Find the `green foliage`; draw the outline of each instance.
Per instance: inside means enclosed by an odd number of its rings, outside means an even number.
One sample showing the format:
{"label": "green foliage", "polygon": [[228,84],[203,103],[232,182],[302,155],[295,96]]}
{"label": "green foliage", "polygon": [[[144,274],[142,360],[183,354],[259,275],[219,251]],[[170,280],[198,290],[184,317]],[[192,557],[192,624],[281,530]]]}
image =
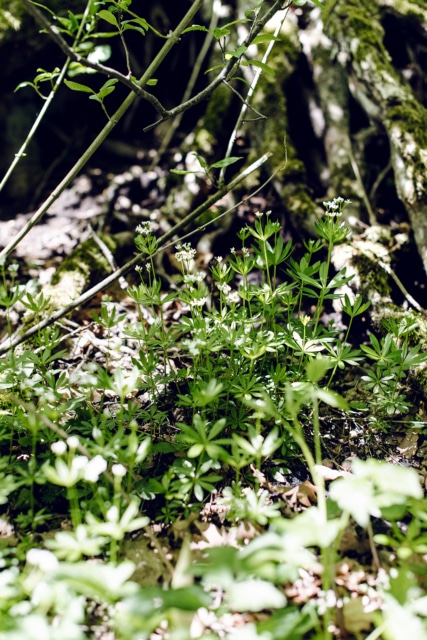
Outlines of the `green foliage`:
{"label": "green foliage", "polygon": [[[280,224],[269,213],[258,213],[253,226],[246,226],[237,234],[242,246],[212,261],[209,274],[196,270],[196,252],[187,241],[177,245],[174,257],[180,273],[175,285],[166,295],[155,265],[160,246],[148,221],[136,229],[135,245],[143,262],[138,268],[139,281],[126,291],[135,303],[140,319],[120,332],[134,347],[126,368],[112,355],[114,335],[127,320],[107,297],[93,319],[108,341],[104,368],[91,362],[67,371],[62,360],[66,355],[59,327],[40,329],[30,344],[0,359],[0,499],[14,523],[20,538],[0,547],[0,637],[9,640],[22,637],[79,640],[87,637],[88,622],[100,608],[106,633],[125,640],[147,639],[161,626],[172,639],[189,638],[193,614],[203,607],[216,617],[232,612],[270,612],[266,619],[248,624],[232,638],[273,640],[332,637],[331,628],[348,603],[335,600],[337,550],[352,519],[369,533],[371,543],[381,544],[398,562],[383,580],[371,587],[380,606],[376,612],[362,611],[376,638],[427,637],[423,566],[418,557],[427,553],[426,507],[416,471],[372,460],[354,460],[351,473],[333,481],[325,492],[321,419],[332,410],[348,413],[349,405],[338,391],[348,368],[365,366],[363,408],[380,424],[411,409],[404,385],[408,372],[424,363],[427,356],[410,342],[416,323],[385,321],[383,336],[369,334],[369,344],[351,344],[352,321],[367,311],[370,302],[344,292],[353,279],[344,268],[335,274],[331,259],[334,246],[348,239],[350,232],[341,217],[348,201],[339,197],[324,203],[325,213],[314,224],[318,239],[305,241],[303,251],[283,238]],[[140,91],[156,84],[153,74],[166,54],[159,54],[151,72],[137,81],[132,73],[126,39],[128,30],[165,38],[132,9],[132,0],[89,2],[86,9],[57,14],[55,9],[43,7],[71,60],[65,86],[97,101],[112,124],[106,104],[120,81],[159,108],[155,97]],[[249,59],[249,45],[281,40],[262,32],[239,43],[234,36],[237,24],[248,23],[255,32],[263,5],[262,1],[241,20],[209,29],[196,25],[181,29],[180,37],[198,30],[212,35],[223,57],[219,72],[230,82],[239,66],[254,66],[272,79],[275,73],[266,62]],[[246,544],[210,548],[193,563],[187,541],[190,526],[210,500],[216,499],[228,523],[250,525],[260,534]],[[273,467],[281,477],[297,458],[309,469],[316,502],[292,518],[284,517],[282,505],[266,487],[265,476]],[[17,265],[1,263],[0,302],[11,337],[11,312],[20,303],[37,322],[49,314],[50,302],[34,281],[18,285]],[[168,575],[149,587],[139,585],[135,576],[139,566],[124,557],[124,540],[135,540],[143,530],[152,541]],[[303,571],[321,580],[322,597],[299,607],[289,603],[283,587],[297,580]],[[175,568],[149,528],[150,517],[165,529],[169,525],[186,533]],[[213,164],[195,152],[200,170],[173,170],[178,174],[198,173],[215,186],[215,170],[229,168],[243,158],[229,155]],[[104,39],[119,38],[128,69],[125,75],[103,66],[112,53]],[[22,82],[44,97],[41,86],[55,92],[60,70],[38,69],[33,82]],[[332,303],[339,304],[348,321],[346,332],[323,320]],[[372,518],[382,519],[387,532],[372,535]],[[99,89],[91,86],[94,73],[109,76]],[[180,316],[171,322],[164,309],[175,304]],[[66,526],[56,527],[49,522],[57,513]],[[163,119],[178,114],[159,109]],[[71,79],[85,73],[85,84]]]}
{"label": "green foliage", "polygon": [[[427,548],[423,497],[415,471],[370,460],[353,462],[352,475],[332,482],[327,501],[320,466],[323,456],[320,418],[323,406],[348,411],[348,403],[331,387],[345,368],[371,359],[374,363],[364,377],[370,411],[387,414],[406,411],[400,386],[409,369],[426,361],[419,349],[408,344],[415,326],[388,320],[382,339],[370,334],[370,344],[355,348],[348,342],[352,320],[367,310],[369,303],[338,290],[351,281],[344,270],[332,273],[331,256],[333,245],[348,238],[348,230],[340,220],[345,201],[340,198],[325,204],[325,215],[316,225],[320,240],[306,242],[304,254],[296,260],[293,242],[284,243],[279,224],[268,214],[258,214],[254,224],[240,230],[241,248],[213,262],[210,273],[214,289],[206,287],[205,274],[195,269],[195,252],[187,242],[176,247],[175,259],[181,273],[177,289],[164,296],[153,260],[159,249],[148,222],[138,226],[135,243],[147,265],[138,269],[140,283],[128,289],[140,312],[140,321],[125,332],[139,345],[130,370],[93,367],[72,374],[68,380],[56,364],[61,355],[57,332],[38,333],[36,351],[24,350],[1,361],[0,381],[11,405],[1,421],[3,437],[1,502],[21,511],[19,520],[22,530],[46,523],[49,500],[63,492],[72,526],[69,531],[56,531],[43,549],[17,550],[28,562],[19,572],[3,555],[5,586],[48,637],[56,637],[45,616],[58,615],[72,637],[81,638],[82,596],[110,605],[121,603],[110,623],[126,638],[147,637],[160,622],[167,619],[172,630],[177,623],[171,610],[194,611],[199,606],[211,606],[209,594],[212,583],[224,589],[223,610],[275,611],[269,620],[246,628],[253,637],[280,638],[284,624],[294,639],[322,627],[321,638],[328,638],[328,618],[313,604],[300,609],[288,605],[280,584],[294,580],[298,569],[316,566],[315,548],[321,549],[324,591],[328,592],[334,579],[335,549],[351,517],[362,527],[369,527],[372,517],[388,519],[391,530],[374,538],[397,553],[402,572],[411,572],[415,557]],[[142,499],[156,502],[157,520],[167,524],[200,511],[206,498],[222,487],[221,503],[231,522],[244,521],[271,528],[241,550],[221,547],[221,557],[211,548],[205,562],[191,569],[201,578],[201,587],[145,589],[130,580],[135,565],[119,560],[124,537],[147,526],[149,519],[140,512]],[[267,491],[259,488],[258,479],[270,461],[287,465],[300,448],[317,489],[318,503],[291,520],[285,519]],[[6,311],[19,299],[37,318],[45,312],[50,302],[33,287],[16,285],[16,269],[3,270],[2,303]],[[176,434],[168,444],[161,439],[168,422],[161,408],[162,389],[173,395],[188,419],[175,423]],[[323,310],[330,300],[340,300],[349,321],[344,341],[339,330],[320,321]],[[107,297],[95,319],[108,339],[125,318]],[[42,611],[26,590],[33,577],[43,575],[52,595]],[[1,634],[21,633],[25,623],[4,600]],[[96,411],[90,399],[94,390],[112,394],[119,400],[114,415],[106,408]],[[163,305],[174,302],[188,310],[172,327],[165,323]],[[406,611],[409,592],[399,594],[401,610],[416,628],[423,625],[419,610]],[[32,453],[29,465],[18,464],[9,453],[25,445]],[[177,370],[168,367],[169,353],[178,344],[185,367]],[[144,409],[130,399],[136,390],[150,394],[151,406]],[[391,615],[387,608],[370,622],[389,630]],[[79,603],[71,612],[53,594],[59,591]],[[396,522],[408,514],[412,520],[405,536]],[[104,558],[98,570],[88,569],[87,557]],[[153,475],[150,470],[152,455],[161,461],[162,470]],[[313,434],[311,443],[306,437],[305,416],[309,416]],[[385,586],[382,598],[397,598],[393,586]],[[148,423],[151,436],[141,437],[138,424]],[[150,327],[143,319],[147,306],[154,318]],[[75,391],[71,398],[62,392],[71,383]],[[44,502],[38,498],[37,486],[44,485]]]}

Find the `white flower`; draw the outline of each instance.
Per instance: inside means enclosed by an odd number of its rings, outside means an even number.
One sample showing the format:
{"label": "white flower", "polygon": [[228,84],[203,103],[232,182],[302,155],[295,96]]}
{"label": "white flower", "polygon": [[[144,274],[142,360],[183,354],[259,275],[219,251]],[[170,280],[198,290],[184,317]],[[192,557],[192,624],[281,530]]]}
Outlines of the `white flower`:
{"label": "white flower", "polygon": [[190,307],[203,307],[205,304],[207,300],[207,299],[206,295],[205,297],[201,297],[200,299],[194,299],[189,302]]}
{"label": "white flower", "polygon": [[71,466],[72,470],[77,472],[83,469],[85,469],[88,463],[88,458],[85,456],[77,456],[72,459]]}
{"label": "white flower", "polygon": [[101,455],[97,455],[89,461],[85,467],[84,472],[84,479],[90,482],[97,482],[100,476],[107,468],[107,462]]}
{"label": "white flower", "polygon": [[52,443],[50,448],[53,453],[57,455],[62,455],[66,452],[67,448],[66,442],[62,441],[57,441],[53,443]]}
{"label": "white flower", "polygon": [[52,571],[56,569],[58,565],[58,561],[52,552],[42,549],[33,548],[28,551],[26,558],[28,563],[32,565],[37,567],[43,571]]}
{"label": "white flower", "polygon": [[140,223],[136,228],[136,233],[140,234],[141,235],[146,236],[150,235],[152,230],[151,227],[151,223],[147,221]]}
{"label": "white flower", "polygon": [[75,449],[77,448],[79,444],[79,440],[77,436],[70,436],[67,440],[68,447],[71,449]]}
{"label": "white flower", "polygon": [[231,287],[226,283],[217,283],[217,287],[225,296],[229,295],[231,291]]}
{"label": "white flower", "polygon": [[179,262],[188,262],[192,260],[196,255],[196,250],[191,248],[191,246],[189,243],[185,243],[182,245],[177,245],[176,249],[179,251],[175,255],[176,260]]}
{"label": "white flower", "polygon": [[123,477],[125,476],[127,471],[123,464],[114,464],[111,469],[113,475],[117,477]]}

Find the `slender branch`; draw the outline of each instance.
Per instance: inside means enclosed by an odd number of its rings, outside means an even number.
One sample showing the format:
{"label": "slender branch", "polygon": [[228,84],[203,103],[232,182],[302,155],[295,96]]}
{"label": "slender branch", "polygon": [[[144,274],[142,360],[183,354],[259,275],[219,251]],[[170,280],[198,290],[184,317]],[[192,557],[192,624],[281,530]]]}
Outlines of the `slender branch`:
{"label": "slender branch", "polygon": [[[185,102],[189,99],[193,90],[204,60],[210,48],[213,38],[213,32],[217,25],[218,21],[218,13],[213,10],[213,0],[211,0],[211,4],[210,8],[212,13],[210,22],[207,33],[194,65],[190,78],[181,101]],[[149,170],[153,169],[167,148],[181,122],[184,113],[174,117],[164,136],[160,146],[155,155],[151,163]]]}
{"label": "slender branch", "polygon": [[[225,156],[226,159],[230,156],[236,140],[239,129],[243,123],[248,108],[255,112],[259,116],[263,119],[267,117],[259,113],[250,105],[250,101],[255,91],[261,76],[262,69],[258,67],[255,71],[254,77],[247,93],[246,101],[242,98],[242,107],[229,140]],[[290,4],[289,2],[282,7],[285,12],[284,16],[277,26],[274,35],[277,38],[287,17]],[[269,44],[262,60],[263,64],[266,64],[276,40],[272,40]],[[225,172],[225,167],[220,170],[219,180],[220,185],[224,180]],[[228,86],[234,91],[235,91],[229,84]]]}
{"label": "slender branch", "polygon": [[130,77],[121,73],[115,69],[89,60],[76,52],[52,26],[47,18],[28,0],[23,0],[24,5],[41,27],[48,32],[49,35],[62,51],[72,60],[84,66],[92,69],[104,75],[117,79],[132,91],[150,103],[159,114],[166,115],[169,113],[155,96],[141,88],[136,82],[132,81]]}
{"label": "slender branch", "polygon": [[[23,334],[14,337],[3,342],[0,346],[0,354],[5,353],[20,344],[58,320],[89,300],[116,280],[124,276],[144,259],[144,254],[139,253],[122,267],[74,300],[70,304],[54,313],[44,320],[31,328]],[[271,153],[267,153],[252,164],[228,184],[217,191],[191,213],[173,227],[158,240],[159,250],[179,231],[200,216],[227,193],[233,189],[246,178],[260,167],[271,157]]]}
{"label": "slender branch", "polygon": [[[267,119],[267,116],[264,115],[260,112],[255,109],[248,101],[248,97],[245,99],[240,92],[235,89],[230,83],[224,80],[224,84],[234,93],[238,96],[241,101],[243,105],[244,110],[249,109],[254,112],[257,117],[256,120],[263,119]],[[258,70],[261,71],[261,69]]]}
{"label": "slender branch", "polygon": [[[229,81],[239,64],[239,60],[235,58],[231,57],[216,78],[204,89],[190,99],[182,103],[176,107],[169,110],[167,115],[165,115],[155,123],[149,125],[142,130],[145,132],[149,131],[162,122],[179,114],[189,109],[203,101],[209,99],[215,90],[222,84],[224,80]],[[255,23],[249,34],[241,45],[244,47],[249,47],[251,43],[273,16],[281,10],[285,10],[289,7],[283,5],[283,0],[277,0],[270,9],[258,20]]]}
{"label": "slender branch", "polygon": [[[57,90],[62,83],[69,65],[69,58],[67,58],[54,84],[28,134],[24,142],[15,156],[6,173],[0,183],[0,192],[1,192],[19,162],[25,155],[26,150],[37,130],[56,94]],[[93,0],[88,0],[75,40],[75,44],[80,40],[89,12]]]}
{"label": "slender branch", "polygon": [[[0,253],[0,264],[6,258],[26,235],[34,227],[86,164],[95,152],[101,145],[138,96],[133,89],[104,127],[71,169],[47,199],[39,208],[20,232],[9,243]],[[138,81],[138,86],[143,87],[152,77],[175,44],[179,41],[182,33],[204,3],[204,0],[194,0],[192,5],[178,25],[152,61]]]}

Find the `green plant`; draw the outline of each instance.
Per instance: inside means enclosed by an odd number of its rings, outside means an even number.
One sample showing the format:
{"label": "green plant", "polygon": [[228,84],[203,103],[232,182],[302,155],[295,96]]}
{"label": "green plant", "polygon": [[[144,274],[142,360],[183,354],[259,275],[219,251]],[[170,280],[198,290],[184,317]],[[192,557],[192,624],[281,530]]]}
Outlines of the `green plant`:
{"label": "green plant", "polygon": [[[156,110],[159,122],[178,117],[222,85],[233,91],[238,67],[253,66],[259,73],[274,74],[265,55],[262,60],[250,59],[249,45],[279,42],[279,36],[261,32],[268,19],[289,5],[260,2],[238,22],[248,24],[248,36],[238,42],[234,22],[210,28],[190,24],[203,2],[196,0],[171,35],[163,37],[124,0],[89,1],[84,12],[62,14],[23,0],[41,27],[68,56],[62,71],[41,69],[29,85],[42,97],[42,86],[49,86],[49,102],[60,83],[99,103],[108,123],[19,235],[1,253],[0,305],[4,308],[9,341],[1,346],[0,379],[0,498],[16,528],[17,538],[0,546],[0,637],[10,640],[23,637],[79,640],[100,631],[131,640],[150,637],[161,624],[172,639],[187,638],[197,609],[206,608],[214,620],[230,612],[267,613],[266,619],[247,624],[232,637],[273,639],[310,637],[327,640],[339,633],[337,620],[351,609],[352,597],[337,595],[336,567],[343,534],[353,521],[368,533],[374,563],[379,564],[374,545],[381,544],[395,564],[382,580],[376,575],[373,601],[382,603],[375,612],[359,609],[371,640],[377,638],[426,637],[424,556],[426,551],[425,503],[415,471],[371,461],[354,460],[351,474],[331,483],[326,491],[321,415],[335,409],[345,414],[349,404],[335,391],[350,368],[372,359],[363,379],[370,396],[364,403],[372,418],[391,418],[411,408],[403,385],[407,372],[427,359],[411,341],[417,325],[387,321],[383,338],[370,334],[370,345],[351,344],[352,320],[369,309],[369,302],[342,292],[352,279],[345,269],[332,271],[332,249],[351,235],[341,216],[348,201],[340,197],[324,204],[325,212],[314,225],[319,238],[304,241],[302,250],[283,238],[281,226],[269,212],[257,214],[253,226],[247,225],[237,234],[242,246],[211,262],[209,273],[197,269],[196,252],[184,235],[174,254],[179,273],[168,292],[157,270],[159,253],[189,225],[268,160],[265,155],[226,184],[223,174],[241,158],[231,155],[234,133],[224,158],[214,163],[194,152],[207,186],[218,188],[195,210],[158,238],[148,220],[136,227],[136,256],[112,276],[49,318],[49,301],[32,280],[21,286],[15,263],[6,266],[6,258],[80,170],[138,96]],[[139,281],[127,290],[139,313],[138,323],[123,328],[126,319],[113,300],[105,298],[94,318],[106,337],[106,359],[75,366],[69,362],[59,327],[51,324],[136,265]],[[157,71],[177,41],[201,30],[218,44],[223,61],[204,90],[167,110],[151,92]],[[258,535],[250,542],[207,550],[194,564],[190,551],[191,524],[204,531],[201,521],[211,507],[219,507],[225,522],[252,524]],[[313,504],[291,518],[283,516],[284,506],[271,488],[270,476],[298,460],[310,471]],[[151,540],[164,573],[148,588],[132,579],[139,563],[126,561],[126,543],[137,541],[141,531]],[[165,41],[139,80],[134,76],[127,41],[130,30],[143,38],[149,29]],[[290,603],[285,589],[304,571],[319,579],[320,596],[300,606]],[[184,538],[176,563],[150,528],[148,513],[163,532],[168,528]],[[119,38],[127,73],[105,66],[111,51],[104,39]],[[11,315],[21,303],[27,310],[30,330],[12,337]],[[346,332],[323,319],[332,302],[339,303],[348,320]],[[110,114],[111,97],[121,82],[131,92],[114,114]],[[257,83],[258,74],[243,102],[236,131]],[[122,363],[118,351],[128,339],[132,356]],[[385,534],[373,531],[373,518],[387,527]],[[92,74],[109,76],[106,82],[93,84]],[[173,319],[164,312],[167,304],[177,307]],[[31,336],[31,344],[12,350]],[[112,333],[120,334],[115,352]],[[213,637],[215,624],[204,634]]]}
{"label": "green plant", "polygon": [[410,335],[418,326],[416,322],[408,325],[405,319],[398,323],[392,317],[382,323],[387,333],[380,341],[374,334],[369,335],[371,346],[361,345],[361,349],[369,358],[375,362],[374,368],[368,371],[362,378],[367,389],[372,391],[373,397],[371,404],[381,413],[391,417],[397,413],[406,413],[412,404],[402,392],[402,380],[410,369],[425,362],[427,358],[427,354],[420,352],[420,344],[410,347]]}

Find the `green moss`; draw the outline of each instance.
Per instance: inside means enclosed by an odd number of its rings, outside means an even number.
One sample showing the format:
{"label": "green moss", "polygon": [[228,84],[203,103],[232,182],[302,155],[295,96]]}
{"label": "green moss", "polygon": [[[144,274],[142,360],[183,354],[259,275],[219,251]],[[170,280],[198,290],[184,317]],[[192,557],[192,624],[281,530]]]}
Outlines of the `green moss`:
{"label": "green moss", "polygon": [[106,258],[101,252],[99,247],[92,238],[89,238],[67,256],[52,278],[52,285],[58,284],[62,279],[65,274],[75,273],[80,274],[89,285],[94,283],[111,271],[111,269]]}
{"label": "green moss", "polygon": [[427,4],[426,0],[393,0],[393,4],[392,9],[399,14],[415,19],[425,24],[426,20]]}
{"label": "green moss", "polygon": [[299,233],[303,232],[312,237],[317,237],[314,224],[323,210],[318,207],[307,192],[307,188],[303,180],[299,181],[295,181],[292,176],[285,172],[283,178],[284,185],[281,194],[281,199],[287,210],[291,224]]}
{"label": "green moss", "polygon": [[404,103],[392,106],[387,110],[387,119],[390,123],[397,122],[405,130],[409,131],[421,147],[426,148],[427,146],[427,110],[415,100],[409,100]]}
{"label": "green moss", "polygon": [[352,265],[357,271],[360,280],[362,292],[370,297],[374,293],[380,294],[381,298],[386,298],[390,297],[391,291],[389,276],[385,270],[380,266],[376,260],[370,258],[366,255],[362,254],[357,254],[352,259]]}
{"label": "green moss", "polygon": [[226,86],[222,85],[216,89],[208,103],[206,111],[203,118],[203,125],[196,133],[197,146],[204,152],[211,152],[212,148],[220,137],[223,131],[224,125],[233,95],[231,91]]}

